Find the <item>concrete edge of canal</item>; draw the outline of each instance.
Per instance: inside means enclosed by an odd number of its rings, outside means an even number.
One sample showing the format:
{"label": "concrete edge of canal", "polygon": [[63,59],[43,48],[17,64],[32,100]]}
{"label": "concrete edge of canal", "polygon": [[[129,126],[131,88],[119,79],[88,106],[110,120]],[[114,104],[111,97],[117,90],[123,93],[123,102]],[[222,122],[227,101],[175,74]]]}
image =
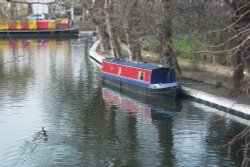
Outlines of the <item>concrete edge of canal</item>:
{"label": "concrete edge of canal", "polygon": [[[187,86],[181,86],[181,90],[183,94],[193,98],[199,102],[222,110],[226,113],[224,114],[229,114],[236,118],[235,119],[236,119],[242,123],[250,125],[250,105],[242,104],[238,103],[235,101],[226,98],[213,95],[196,89],[185,87]],[[101,41],[96,41],[91,47],[89,51],[89,56],[93,59],[101,66],[102,61],[105,57],[102,56],[96,52],[96,50],[100,42]],[[239,120],[239,118],[242,119],[246,119],[244,120]],[[235,118],[230,117],[230,118],[234,119]]]}

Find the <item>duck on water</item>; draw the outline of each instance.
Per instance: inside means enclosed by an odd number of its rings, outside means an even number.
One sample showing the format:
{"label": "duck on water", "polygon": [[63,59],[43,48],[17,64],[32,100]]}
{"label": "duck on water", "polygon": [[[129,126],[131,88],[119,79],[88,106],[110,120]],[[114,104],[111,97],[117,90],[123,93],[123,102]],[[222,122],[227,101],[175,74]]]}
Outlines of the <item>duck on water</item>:
{"label": "duck on water", "polygon": [[40,133],[41,137],[45,139],[47,139],[48,135],[47,137],[47,133],[45,129],[44,128],[43,126],[42,129]]}

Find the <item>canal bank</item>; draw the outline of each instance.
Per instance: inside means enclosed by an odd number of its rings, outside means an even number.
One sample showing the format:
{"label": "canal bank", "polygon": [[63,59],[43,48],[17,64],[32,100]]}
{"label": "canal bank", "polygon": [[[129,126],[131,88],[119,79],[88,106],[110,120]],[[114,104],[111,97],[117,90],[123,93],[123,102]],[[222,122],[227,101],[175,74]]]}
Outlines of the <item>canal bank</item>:
{"label": "canal bank", "polygon": [[[229,98],[226,92],[225,94],[225,90],[218,90],[217,88],[213,88],[213,85],[193,81],[182,78],[179,79],[179,80],[181,84],[181,90],[182,94],[190,97],[204,104],[218,108],[222,110],[227,114],[231,114],[232,115],[243,119],[248,120],[247,122],[243,121],[246,125],[247,123],[250,119],[250,107],[249,102],[247,97],[242,100],[237,99]],[[102,61],[105,57],[101,55],[96,51],[100,41],[96,41],[92,46],[89,51],[89,53],[90,57],[96,61],[100,66],[102,62]]]}

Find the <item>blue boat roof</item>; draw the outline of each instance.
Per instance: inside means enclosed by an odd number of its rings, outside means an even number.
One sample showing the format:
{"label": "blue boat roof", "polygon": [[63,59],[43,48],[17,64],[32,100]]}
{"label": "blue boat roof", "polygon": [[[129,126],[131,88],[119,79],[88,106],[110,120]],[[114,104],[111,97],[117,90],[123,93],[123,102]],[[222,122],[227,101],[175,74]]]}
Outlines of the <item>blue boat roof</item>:
{"label": "blue boat roof", "polygon": [[127,66],[135,67],[143,69],[152,70],[158,69],[160,68],[164,68],[157,65],[152,64],[148,64],[140,62],[136,63],[138,62],[129,61],[118,58],[105,58],[104,61],[113,63],[118,64],[124,65]]}

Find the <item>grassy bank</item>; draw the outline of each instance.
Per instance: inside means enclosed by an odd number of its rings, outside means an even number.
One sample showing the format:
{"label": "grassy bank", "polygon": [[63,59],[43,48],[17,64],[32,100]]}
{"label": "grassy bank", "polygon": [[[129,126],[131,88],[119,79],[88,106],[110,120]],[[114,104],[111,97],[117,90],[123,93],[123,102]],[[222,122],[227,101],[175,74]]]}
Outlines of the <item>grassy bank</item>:
{"label": "grassy bank", "polygon": [[[173,38],[173,46],[176,54],[178,58],[189,61],[201,61],[203,62],[217,64],[226,66],[230,66],[231,64],[231,58],[230,60],[231,55],[223,54],[219,55],[215,55],[212,53],[213,51],[212,49],[208,47],[208,41],[203,37],[192,37],[186,34],[182,34],[184,35],[180,35]],[[147,52],[145,54],[151,53],[149,54],[154,54],[159,53],[159,41],[153,36],[148,36],[146,37],[145,37],[141,44],[142,51],[143,50]]]}

